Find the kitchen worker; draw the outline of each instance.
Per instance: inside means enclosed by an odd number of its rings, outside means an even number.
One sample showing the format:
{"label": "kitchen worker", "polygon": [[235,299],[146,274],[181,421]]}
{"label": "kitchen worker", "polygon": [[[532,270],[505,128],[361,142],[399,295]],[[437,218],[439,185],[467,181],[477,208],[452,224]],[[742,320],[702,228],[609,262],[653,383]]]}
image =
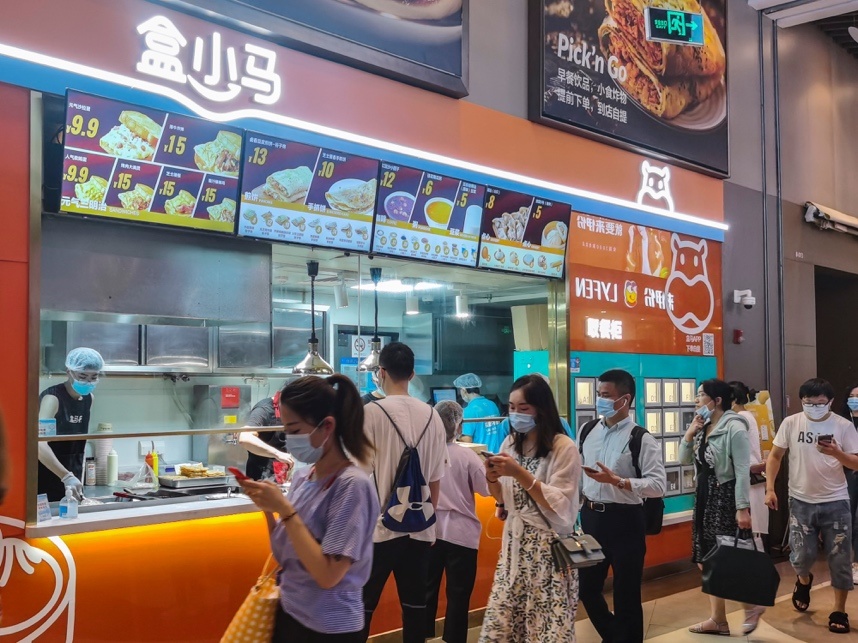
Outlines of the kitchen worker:
{"label": "kitchen worker", "polygon": [[[102,356],[92,348],[78,347],[69,352],[65,362],[67,377],[66,381],[49,387],[40,393],[39,419],[56,419],[56,435],[83,435],[88,433],[93,396],[92,392],[97,386],[104,363]],[[82,498],[83,487],[82,482],[86,440],[57,442],[38,442],[38,493],[47,495],[49,501],[59,501],[64,497],[66,487],[71,487],[78,499]]]}
{"label": "kitchen worker", "polygon": [[[254,480],[271,479],[275,478],[274,467],[274,462],[279,462],[285,464],[287,471],[294,466],[294,460],[283,447],[285,443],[285,434],[281,431],[270,431],[256,432],[247,431],[239,433],[239,443],[248,453],[245,474]],[[261,399],[252,409],[245,427],[256,427],[283,426],[280,414],[280,390],[274,396]]]}
{"label": "kitchen worker", "polygon": [[[486,418],[495,418],[500,416],[500,411],[495,403],[481,395],[482,382],[479,376],[473,373],[466,373],[456,378],[453,383],[458,389],[460,397],[466,405],[464,409],[464,420],[472,420]],[[488,452],[497,453],[508,432],[501,434],[499,421],[488,421],[486,422],[463,422],[461,441],[488,445]]]}

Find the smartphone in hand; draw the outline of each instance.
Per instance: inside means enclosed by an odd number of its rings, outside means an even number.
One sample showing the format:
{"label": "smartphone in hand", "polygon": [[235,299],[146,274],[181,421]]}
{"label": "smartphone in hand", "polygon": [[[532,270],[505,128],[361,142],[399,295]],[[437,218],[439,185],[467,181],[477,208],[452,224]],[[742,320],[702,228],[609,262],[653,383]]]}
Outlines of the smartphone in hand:
{"label": "smartphone in hand", "polygon": [[587,466],[585,465],[581,468],[586,472],[592,474],[596,474],[600,473],[600,470],[593,467]]}
{"label": "smartphone in hand", "polygon": [[480,451],[479,454],[482,457],[487,460],[488,459],[492,457],[495,457],[497,454],[487,451]]}
{"label": "smartphone in hand", "polygon": [[830,444],[833,440],[833,434],[828,434],[824,435],[819,435],[817,439],[818,443],[826,444]]}
{"label": "smartphone in hand", "polygon": [[251,479],[247,475],[237,468],[232,466],[228,467],[228,471],[233,474],[237,481],[240,482]]}

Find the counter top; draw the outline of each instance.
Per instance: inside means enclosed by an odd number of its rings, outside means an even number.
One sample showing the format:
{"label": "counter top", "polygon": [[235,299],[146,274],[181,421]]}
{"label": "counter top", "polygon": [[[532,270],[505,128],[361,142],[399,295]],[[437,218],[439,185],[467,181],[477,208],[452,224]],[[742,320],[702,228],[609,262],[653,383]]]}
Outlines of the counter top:
{"label": "counter top", "polygon": [[141,503],[135,504],[127,509],[116,509],[103,512],[81,513],[77,519],[68,520],[55,517],[50,520],[26,526],[26,538],[37,538],[94,532],[128,527],[168,523],[188,520],[254,512],[259,509],[245,496],[214,500],[202,500],[170,505],[147,506]]}

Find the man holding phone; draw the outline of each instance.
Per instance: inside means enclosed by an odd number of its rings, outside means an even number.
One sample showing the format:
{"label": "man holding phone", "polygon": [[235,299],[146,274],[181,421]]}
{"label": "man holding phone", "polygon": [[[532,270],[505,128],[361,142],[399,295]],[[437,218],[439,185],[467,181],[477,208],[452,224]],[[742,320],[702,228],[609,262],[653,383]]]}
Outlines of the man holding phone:
{"label": "man holding phone", "polygon": [[825,379],[815,378],[805,382],[798,391],[803,411],[784,419],[776,434],[766,468],[766,505],[776,511],[779,503],[774,487],[784,454],[789,453],[790,561],[797,575],[791,603],[800,612],[808,610],[813,575],[810,571],[817,557],[819,536],[822,536],[835,596],[835,607],[829,618],[829,631],[837,633],[849,632],[849,623],[845,608],[848,592],[853,589],[851,565],[851,545],[852,518],[846,478],[843,468],[858,469],[858,435],[850,421],[830,411],[835,389]]}

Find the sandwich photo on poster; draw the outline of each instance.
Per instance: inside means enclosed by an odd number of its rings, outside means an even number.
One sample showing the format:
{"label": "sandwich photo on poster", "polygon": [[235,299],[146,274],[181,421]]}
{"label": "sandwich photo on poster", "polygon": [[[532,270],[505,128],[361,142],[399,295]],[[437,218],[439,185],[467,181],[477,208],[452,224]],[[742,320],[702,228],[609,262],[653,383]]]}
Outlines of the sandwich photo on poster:
{"label": "sandwich photo on poster", "polygon": [[530,113],[532,120],[563,128],[573,128],[611,138],[634,150],[644,149],[675,158],[677,162],[726,176],[728,169],[727,88],[726,77],[726,0],[531,0],[532,33],[540,36],[531,48],[532,79]]}

